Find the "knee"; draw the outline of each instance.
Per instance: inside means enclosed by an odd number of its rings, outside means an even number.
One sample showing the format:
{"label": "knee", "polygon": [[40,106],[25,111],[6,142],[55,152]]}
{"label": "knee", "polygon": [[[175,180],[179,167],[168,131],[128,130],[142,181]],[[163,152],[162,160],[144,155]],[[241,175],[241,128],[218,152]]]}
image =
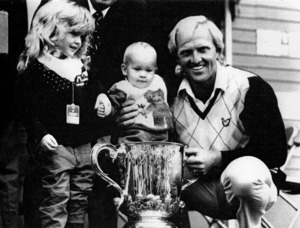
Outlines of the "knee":
{"label": "knee", "polygon": [[237,197],[256,198],[260,196],[264,197],[265,190],[263,189],[273,187],[273,184],[270,171],[264,163],[255,157],[246,156],[237,159],[231,162],[221,175],[221,181],[225,190],[230,191]]}

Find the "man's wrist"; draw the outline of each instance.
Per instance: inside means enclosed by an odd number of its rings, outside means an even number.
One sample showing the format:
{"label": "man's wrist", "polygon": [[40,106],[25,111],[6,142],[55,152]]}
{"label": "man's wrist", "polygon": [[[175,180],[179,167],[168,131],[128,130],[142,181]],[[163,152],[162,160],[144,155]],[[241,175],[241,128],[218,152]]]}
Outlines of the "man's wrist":
{"label": "man's wrist", "polygon": [[221,151],[214,151],[213,155],[214,153],[214,163],[217,168],[220,168],[222,165],[222,155]]}

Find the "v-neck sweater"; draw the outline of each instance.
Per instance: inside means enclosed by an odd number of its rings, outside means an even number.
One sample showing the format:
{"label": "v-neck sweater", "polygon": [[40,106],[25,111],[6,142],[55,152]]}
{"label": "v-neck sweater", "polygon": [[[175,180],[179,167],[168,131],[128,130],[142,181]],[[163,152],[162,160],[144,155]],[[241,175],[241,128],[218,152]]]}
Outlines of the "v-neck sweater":
{"label": "v-neck sweater", "polygon": [[187,79],[183,79],[172,107],[175,121],[175,140],[191,147],[197,147],[211,151],[221,151],[222,155],[222,163],[224,168],[234,159],[242,156],[251,155],[257,157],[266,163],[271,168],[280,166],[284,164],[287,153],[284,125],[278,106],[276,97],[274,92],[270,85],[261,78],[253,73],[249,72],[229,66],[222,66],[218,63],[217,70],[217,74],[213,92],[207,102],[204,103],[195,97]]}

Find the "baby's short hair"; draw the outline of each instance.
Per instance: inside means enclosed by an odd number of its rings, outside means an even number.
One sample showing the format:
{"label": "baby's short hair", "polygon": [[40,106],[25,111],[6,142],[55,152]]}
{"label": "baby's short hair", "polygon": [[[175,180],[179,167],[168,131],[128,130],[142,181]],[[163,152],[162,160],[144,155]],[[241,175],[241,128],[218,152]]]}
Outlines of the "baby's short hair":
{"label": "baby's short hair", "polygon": [[178,22],[173,29],[169,35],[169,39],[168,46],[170,53],[175,56],[177,55],[178,46],[177,42],[177,38],[180,33],[185,33],[187,37],[188,36],[192,37],[193,33],[194,33],[195,29],[197,29],[199,25],[202,25],[206,27],[209,31],[212,37],[214,45],[215,45],[217,51],[220,53],[222,52],[224,46],[223,39],[223,35],[222,33],[216,25],[210,20],[209,20],[204,16],[191,16],[183,19]]}
{"label": "baby's short hair", "polygon": [[140,50],[137,48],[144,49],[149,49],[153,52],[153,56],[154,54],[156,59],[157,58],[157,54],[156,51],[153,46],[152,47],[149,43],[143,42],[135,42],[128,46],[125,51],[123,57],[123,63],[127,64],[129,60],[131,55],[135,52]]}

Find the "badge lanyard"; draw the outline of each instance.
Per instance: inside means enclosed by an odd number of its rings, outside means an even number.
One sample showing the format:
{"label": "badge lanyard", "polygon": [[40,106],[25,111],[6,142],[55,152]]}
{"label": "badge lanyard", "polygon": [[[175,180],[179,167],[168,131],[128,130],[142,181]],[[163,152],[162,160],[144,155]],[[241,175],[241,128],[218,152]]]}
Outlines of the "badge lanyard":
{"label": "badge lanyard", "polygon": [[72,82],[72,102],[71,104],[67,104],[66,109],[66,122],[69,124],[74,124],[78,125],[80,121],[80,107],[77,105],[75,105],[75,101],[74,96],[75,98],[75,93],[74,82]]}

